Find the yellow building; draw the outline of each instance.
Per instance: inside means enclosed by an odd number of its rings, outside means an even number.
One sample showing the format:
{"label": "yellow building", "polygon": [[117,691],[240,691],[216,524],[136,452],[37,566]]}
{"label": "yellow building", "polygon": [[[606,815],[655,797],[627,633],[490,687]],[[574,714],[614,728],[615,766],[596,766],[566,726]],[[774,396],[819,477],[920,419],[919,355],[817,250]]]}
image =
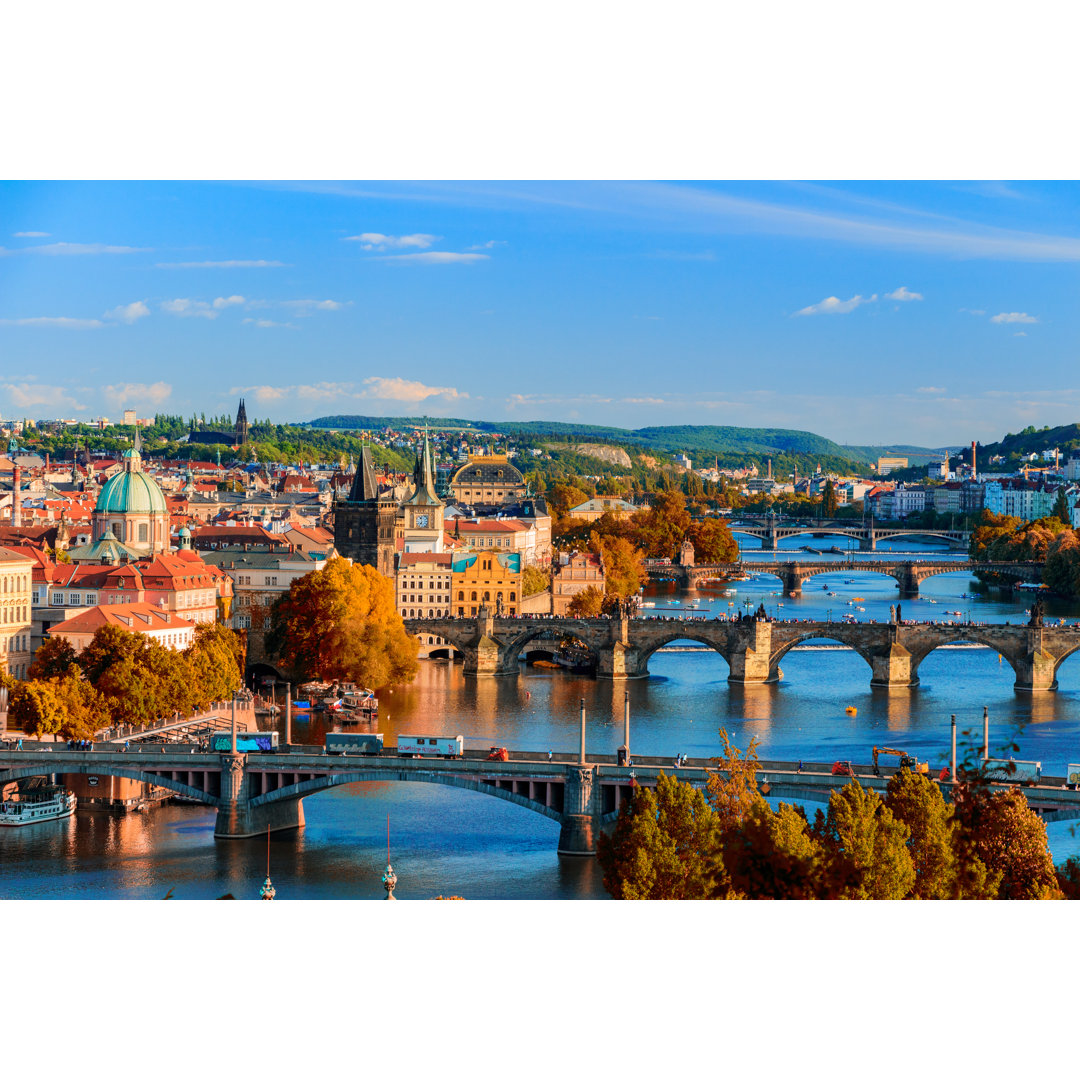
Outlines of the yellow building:
{"label": "yellow building", "polygon": [[31,634],[31,583],[34,561],[31,557],[6,548],[0,548],[0,671],[23,680],[31,660],[30,638]]}
{"label": "yellow building", "polygon": [[452,567],[453,611],[457,617],[475,616],[484,605],[495,614],[517,615],[520,611],[522,559],[519,553],[498,553],[485,551],[454,554]]}

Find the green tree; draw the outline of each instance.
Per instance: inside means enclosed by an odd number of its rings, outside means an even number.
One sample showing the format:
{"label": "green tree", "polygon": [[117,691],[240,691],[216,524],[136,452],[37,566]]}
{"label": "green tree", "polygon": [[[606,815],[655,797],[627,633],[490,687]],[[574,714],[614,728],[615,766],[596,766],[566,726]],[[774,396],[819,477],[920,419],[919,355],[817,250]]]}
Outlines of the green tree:
{"label": "green tree", "polygon": [[822,500],[822,516],[825,518],[832,518],[836,515],[838,506],[838,498],[833,481],[831,479],[827,479],[823,489]]}
{"label": "green tree", "polygon": [[687,534],[695,549],[695,561],[704,564],[724,563],[737,561],[739,557],[739,547],[727,523],[718,518],[707,518],[690,526]]}
{"label": "green tree", "polygon": [[68,674],[72,666],[76,665],[76,656],[74,648],[65,637],[47,637],[37,650],[26,674],[29,679],[47,679]]}
{"label": "green tree", "polygon": [[945,802],[940,787],[925,776],[902,767],[888,780],[885,804],[897,820],[907,826],[909,831],[908,848],[916,874],[911,896],[921,899],[950,899],[955,895],[957,876],[955,842],[956,824],[951,806]]}
{"label": "green tree", "polygon": [[594,586],[590,586],[572,597],[567,607],[567,616],[574,618],[593,618],[598,617],[603,613],[604,603],[604,593]]}
{"label": "green tree", "polygon": [[298,678],[346,679],[376,689],[388,685],[411,681],[417,673],[418,642],[407,634],[396,608],[393,583],[372,568],[334,557],[322,568],[292,582],[289,592],[275,602],[267,645]]}
{"label": "green tree", "polygon": [[549,576],[545,571],[533,566],[528,566],[523,570],[521,591],[523,598],[535,595],[546,590],[550,586]]}
{"label": "green tree", "polygon": [[825,897],[826,863],[821,844],[813,834],[802,809],[782,803],[774,813],[763,799],[756,799],[737,826],[724,834],[723,861],[730,883],[731,898],[805,900]]}
{"label": "green tree", "polygon": [[1061,485],[1058,489],[1052,515],[1058,519],[1064,527],[1071,528],[1072,522],[1069,503],[1065,493],[1065,486]]}
{"label": "green tree", "polygon": [[817,811],[813,832],[825,852],[843,868],[852,872],[856,880],[840,893],[841,898],[864,899],[905,899],[915,882],[915,868],[907,847],[909,828],[897,820],[878,795],[855,782],[848,782],[831,793],[826,816]]}
{"label": "green tree", "polygon": [[9,719],[27,734],[39,737],[59,733],[63,719],[63,715],[55,687],[51,681],[33,680],[18,684],[9,694]]}
{"label": "green tree", "polygon": [[707,899],[723,895],[726,889],[716,816],[699,790],[661,773],[655,792],[636,786],[630,800],[622,806],[612,837],[602,834],[597,844],[605,889],[617,899]]}

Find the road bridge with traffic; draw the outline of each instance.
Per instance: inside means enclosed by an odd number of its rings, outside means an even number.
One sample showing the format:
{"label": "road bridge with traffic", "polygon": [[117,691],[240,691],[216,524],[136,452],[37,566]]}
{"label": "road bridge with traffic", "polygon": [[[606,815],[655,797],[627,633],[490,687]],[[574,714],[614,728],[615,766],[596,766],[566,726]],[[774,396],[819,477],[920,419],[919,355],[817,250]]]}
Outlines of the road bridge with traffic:
{"label": "road bridge with traffic", "polygon": [[781,679],[780,661],[795,645],[812,640],[828,640],[850,647],[869,664],[873,687],[904,688],[919,685],[918,666],[935,649],[955,643],[975,643],[996,651],[1014,670],[1016,691],[1036,692],[1056,690],[1058,668],[1080,645],[1080,628],[951,622],[851,623],[798,620],[612,617],[608,618],[500,617],[484,607],[476,618],[405,619],[409,634],[436,634],[452,644],[464,657],[465,675],[510,676],[520,672],[520,658],[532,640],[556,634],[579,641],[596,659],[598,677],[617,679],[648,677],[648,660],[656,650],[674,641],[696,641],[717,651],[729,664],[728,682],[746,684],[772,683]]}
{"label": "road bridge with traffic", "polygon": [[[486,761],[486,751],[473,751],[458,759],[421,759],[398,756],[393,749],[374,757],[327,756],[321,747],[292,745],[283,752],[212,754],[172,746],[157,754],[144,749],[120,752],[118,747],[97,746],[93,752],[71,751],[58,744],[56,748],[0,752],[0,788],[13,781],[39,775],[83,775],[124,777],[156,785],[216,810],[215,837],[235,840],[304,826],[303,799],[333,787],[356,782],[429,782],[507,800],[559,823],[559,854],[593,856],[600,831],[611,827],[635,786],[654,786],[662,772],[703,787],[717,762],[697,758],[676,769],[672,758],[643,758],[621,766],[612,755],[555,755],[513,750],[506,761]],[[870,765],[853,766],[854,777],[833,776],[829,764],[761,761],[756,776],[761,793],[794,800],[827,801],[830,791],[850,781],[883,792],[891,768],[875,776]],[[1080,819],[1080,792],[1065,789],[1064,778],[1047,778],[1023,789],[1030,805],[1047,820]],[[941,785],[947,796],[952,785],[946,781]]]}

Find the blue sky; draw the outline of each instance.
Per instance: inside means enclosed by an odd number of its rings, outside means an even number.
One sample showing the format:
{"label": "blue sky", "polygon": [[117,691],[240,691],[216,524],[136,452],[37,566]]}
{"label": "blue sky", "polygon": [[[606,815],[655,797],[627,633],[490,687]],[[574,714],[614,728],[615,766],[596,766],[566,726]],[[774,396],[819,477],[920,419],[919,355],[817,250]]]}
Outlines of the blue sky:
{"label": "blue sky", "polygon": [[845,442],[938,444],[995,439],[1010,429],[1080,420],[1076,363],[1080,191],[1065,183],[173,183],[17,183],[0,184],[0,412],[4,417],[117,416],[121,408],[182,413],[231,411],[242,394],[252,416],[299,421],[327,413],[428,414],[493,419],[569,419],[617,425],[704,423],[801,428]]}

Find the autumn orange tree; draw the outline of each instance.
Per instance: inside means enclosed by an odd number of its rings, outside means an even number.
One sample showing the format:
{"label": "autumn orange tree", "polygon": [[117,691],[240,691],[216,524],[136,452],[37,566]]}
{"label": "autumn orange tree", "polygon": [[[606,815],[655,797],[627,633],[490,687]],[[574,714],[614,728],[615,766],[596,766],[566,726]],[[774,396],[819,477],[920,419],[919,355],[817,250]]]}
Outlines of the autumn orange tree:
{"label": "autumn orange tree", "polygon": [[938,783],[903,769],[890,778],[885,798],[851,780],[831,792],[826,812],[818,811],[812,824],[801,807],[782,804],[773,811],[758,789],[756,743],[742,754],[721,730],[723,754],[715,760],[702,801],[693,786],[663,775],[655,793],[638,788],[623,807],[611,837],[601,837],[598,852],[608,892],[622,898],[871,899],[1019,899],[1080,897],[1080,859],[1055,870],[1042,823],[1019,790],[994,791],[975,773],[968,773],[954,791],[954,803],[946,803]]}
{"label": "autumn orange tree", "polygon": [[267,646],[299,680],[310,678],[353,681],[374,689],[413,680],[418,670],[418,642],[407,634],[396,608],[393,583],[373,568],[335,557],[321,568],[296,580],[274,606]]}

